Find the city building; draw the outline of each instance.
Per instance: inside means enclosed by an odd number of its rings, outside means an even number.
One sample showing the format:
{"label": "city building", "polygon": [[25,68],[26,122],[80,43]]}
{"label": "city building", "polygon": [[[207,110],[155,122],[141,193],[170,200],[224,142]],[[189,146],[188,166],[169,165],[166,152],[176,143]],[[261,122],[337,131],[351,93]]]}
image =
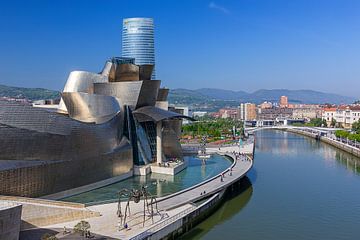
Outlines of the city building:
{"label": "city building", "polygon": [[332,121],[337,119],[335,117],[337,109],[336,107],[326,107],[322,109],[322,119],[325,120],[326,120],[327,125],[330,126]]}
{"label": "city building", "polygon": [[219,113],[219,117],[222,118],[226,118],[237,119],[238,113],[238,109],[234,108],[223,108],[218,111]]}
{"label": "city building", "polygon": [[293,113],[292,118],[295,119],[304,119],[309,120],[315,118],[321,118],[322,116],[322,108],[318,105],[317,105],[296,104],[291,107],[293,109]]}
{"label": "city building", "polygon": [[281,96],[280,98],[279,105],[280,103],[280,107],[284,108],[288,107],[288,97],[286,96]]}
{"label": "city building", "polygon": [[335,118],[337,125],[344,128],[351,129],[354,122],[358,122],[360,119],[360,106],[351,105],[349,106],[338,106],[335,113]]}
{"label": "city building", "polygon": [[251,103],[241,103],[238,109],[238,114],[237,118],[241,120],[250,121],[256,120],[257,116],[257,108],[255,104]]}
{"label": "city building", "polygon": [[203,117],[208,113],[205,111],[195,111],[192,113],[192,117]]}
{"label": "city building", "polygon": [[261,103],[259,107],[262,109],[268,109],[273,107],[273,104],[270,102],[264,101],[266,102]]}
{"label": "city building", "polygon": [[[154,23],[152,18],[127,18],[123,20],[122,41],[122,57],[135,58],[135,64],[140,65],[144,65],[149,64],[155,66],[155,60],[154,37]],[[151,79],[155,79],[156,76],[154,68]]]}
{"label": "city building", "polygon": [[287,108],[267,108],[261,109],[261,107],[258,111],[257,119],[260,120],[278,120],[291,119],[293,114],[293,109]]}
{"label": "city building", "polygon": [[71,72],[61,94],[61,99],[58,109],[34,107],[31,103],[12,101],[0,100],[0,195],[12,195],[32,197],[37,197],[61,192],[80,187],[87,188],[93,185],[106,184],[110,181],[118,181],[134,174],[134,167],[155,163],[160,164],[174,158],[182,159],[182,150],[179,141],[179,128],[182,118],[190,118],[164,107],[157,107],[160,102],[166,102],[168,89],[160,88],[161,80],[150,80],[152,73],[153,65],[138,65],[110,60],[105,65],[104,69],[99,73],[80,71]]}

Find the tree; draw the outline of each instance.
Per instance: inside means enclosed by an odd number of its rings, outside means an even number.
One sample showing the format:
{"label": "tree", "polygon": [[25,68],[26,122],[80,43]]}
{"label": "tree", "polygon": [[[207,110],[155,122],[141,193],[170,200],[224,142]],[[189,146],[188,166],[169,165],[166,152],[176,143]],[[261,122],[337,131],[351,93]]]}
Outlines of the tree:
{"label": "tree", "polygon": [[339,130],[335,131],[335,136],[341,138],[347,138],[348,137],[350,133],[344,130]]}
{"label": "tree", "polygon": [[321,126],[323,127],[327,127],[327,123],[325,119],[323,119],[322,122]]}
{"label": "tree", "polygon": [[337,123],[335,119],[333,118],[332,118],[330,126],[333,127],[335,127]]}
{"label": "tree", "polygon": [[352,130],[358,134],[360,134],[360,121],[356,121],[358,122],[354,122],[352,125]]}

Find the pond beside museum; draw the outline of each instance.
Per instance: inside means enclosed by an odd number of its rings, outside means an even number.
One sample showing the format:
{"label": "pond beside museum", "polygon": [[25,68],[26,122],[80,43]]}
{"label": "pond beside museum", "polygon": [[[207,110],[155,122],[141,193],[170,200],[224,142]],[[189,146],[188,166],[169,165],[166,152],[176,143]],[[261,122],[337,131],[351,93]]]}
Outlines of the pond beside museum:
{"label": "pond beside museum", "polygon": [[210,178],[220,173],[231,165],[231,161],[226,157],[218,155],[212,155],[211,158],[206,160],[205,166],[200,159],[195,156],[187,156],[183,158],[188,164],[187,168],[174,176],[158,174],[150,174],[146,176],[135,176],[120,182],[119,182],[100,188],[87,192],[62,199],[64,201],[76,202],[89,204],[100,203],[108,201],[117,201],[117,194],[120,190],[125,188],[130,189],[138,189],[143,185],[147,186],[148,191],[155,196],[159,197],[183,190]]}

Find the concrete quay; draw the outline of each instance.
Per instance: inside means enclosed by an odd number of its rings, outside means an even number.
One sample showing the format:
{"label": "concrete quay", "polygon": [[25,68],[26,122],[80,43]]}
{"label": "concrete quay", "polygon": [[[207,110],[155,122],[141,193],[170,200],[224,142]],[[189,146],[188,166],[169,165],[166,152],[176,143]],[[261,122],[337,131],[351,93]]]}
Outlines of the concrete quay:
{"label": "concrete quay", "polygon": [[[88,218],[84,219],[89,222],[93,233],[111,238],[120,239],[173,239],[189,230],[190,228],[209,214],[221,203],[225,192],[230,186],[238,182],[251,168],[253,164],[252,157],[243,155],[238,161],[232,152],[239,152],[252,155],[254,147],[253,141],[250,141],[240,148],[236,145],[232,146],[224,146],[220,148],[208,148],[207,152],[224,155],[228,157],[233,161],[230,167],[218,175],[189,188],[158,199],[158,212],[152,217],[147,213],[145,213],[145,223],[144,221],[143,200],[138,203],[130,202],[131,214],[126,221],[128,225],[128,229],[124,229],[120,223],[120,219],[116,216],[117,208],[117,203],[112,203],[87,207],[89,211],[101,213],[99,217]],[[71,229],[79,221],[73,221],[64,223],[46,226],[46,228],[53,229],[60,229],[64,227]],[[126,202],[122,202],[122,209],[125,210]]]}
{"label": "concrete quay", "polygon": [[[335,147],[351,154],[357,157],[360,157],[360,149],[342,142],[335,140],[327,136],[322,136],[314,132],[310,132],[303,130],[300,128],[289,128],[284,130],[295,133],[303,135],[309,137],[314,138],[331,145]],[[316,131],[316,129],[313,130]]]}

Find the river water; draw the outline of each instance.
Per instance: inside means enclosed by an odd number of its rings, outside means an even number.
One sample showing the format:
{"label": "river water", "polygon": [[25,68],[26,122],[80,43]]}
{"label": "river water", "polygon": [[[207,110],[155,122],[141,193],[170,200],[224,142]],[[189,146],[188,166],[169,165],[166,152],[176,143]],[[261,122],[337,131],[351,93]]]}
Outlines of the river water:
{"label": "river water", "polygon": [[228,196],[226,202],[212,215],[188,233],[181,239],[242,239],[261,240],[265,239],[274,240],[284,239],[288,240],[295,239],[333,240],[349,239],[353,240],[360,239],[360,159],[350,155],[333,147],[310,138],[282,131],[268,130],[256,132],[256,146],[254,167],[242,181],[242,186],[238,193]]}

